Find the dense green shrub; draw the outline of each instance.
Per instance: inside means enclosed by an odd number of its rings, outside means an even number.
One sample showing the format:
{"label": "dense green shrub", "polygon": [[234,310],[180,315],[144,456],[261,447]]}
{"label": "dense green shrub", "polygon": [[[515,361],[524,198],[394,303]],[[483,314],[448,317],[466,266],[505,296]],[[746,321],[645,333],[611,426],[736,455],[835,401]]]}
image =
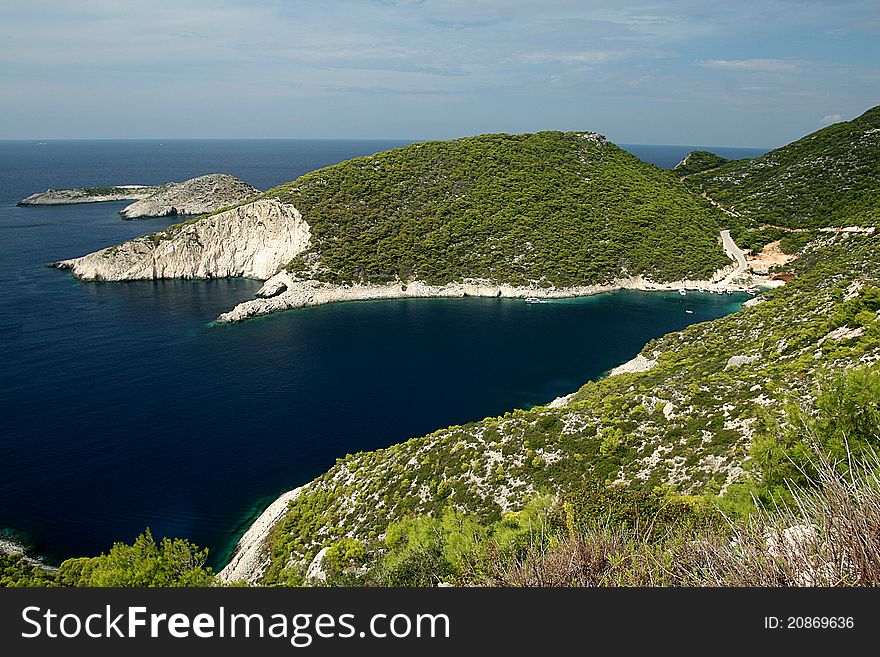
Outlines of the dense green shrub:
{"label": "dense green shrub", "polygon": [[721,516],[701,498],[678,496],[668,490],[659,489],[641,490],[621,484],[611,484],[589,477],[579,487],[567,494],[557,511],[554,520],[557,525],[565,525],[570,533],[579,533],[589,528],[603,528],[608,527],[626,530],[650,539],[663,536],[670,531],[687,533],[688,529],[720,522]]}
{"label": "dense green shrub", "polygon": [[205,565],[208,550],[202,550],[185,540],[164,538],[157,544],[149,529],[136,539],[132,545],[116,542],[107,555],[69,559],[63,562],[59,568],[57,576],[58,583],[63,586],[122,587],[198,587],[211,586],[214,577]]}
{"label": "dense green shrub", "polygon": [[7,554],[0,551],[0,587],[42,587],[55,585],[55,578],[54,573],[29,561],[22,554]]}
{"label": "dense green shrub", "polygon": [[854,459],[859,462],[880,449],[880,368],[876,366],[854,370],[822,382],[817,396],[814,411],[793,403],[788,406],[785,423],[770,422],[764,432],[756,438],[751,450],[751,462],[759,492],[764,499],[790,499],[790,486],[809,486],[818,479],[817,475],[820,460],[824,458],[835,464],[841,472],[847,473]]}

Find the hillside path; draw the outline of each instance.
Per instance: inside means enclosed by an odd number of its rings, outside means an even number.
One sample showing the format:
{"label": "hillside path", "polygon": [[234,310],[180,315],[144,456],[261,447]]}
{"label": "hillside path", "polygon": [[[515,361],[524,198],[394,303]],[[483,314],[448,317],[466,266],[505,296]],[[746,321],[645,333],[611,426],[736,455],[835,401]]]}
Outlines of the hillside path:
{"label": "hillside path", "polygon": [[744,251],[738,247],[730,235],[730,230],[722,230],[720,234],[725,251],[729,258],[736,262],[736,268],[715,285],[721,287],[731,284],[734,279],[741,274],[746,271],[748,265],[745,256]]}

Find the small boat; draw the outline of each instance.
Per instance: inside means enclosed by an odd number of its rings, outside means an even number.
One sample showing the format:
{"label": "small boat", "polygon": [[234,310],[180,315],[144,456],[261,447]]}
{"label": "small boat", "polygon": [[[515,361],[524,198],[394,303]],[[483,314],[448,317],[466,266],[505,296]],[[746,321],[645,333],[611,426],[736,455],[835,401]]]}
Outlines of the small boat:
{"label": "small boat", "polygon": [[541,299],[534,297],[529,297],[524,300],[528,304],[538,304],[545,303],[545,301]]}
{"label": "small boat", "polygon": [[685,313],[686,312],[688,314],[693,314],[694,311],[689,309],[686,309]]}
{"label": "small boat", "polygon": [[679,288],[678,293],[682,296],[686,296],[687,292],[684,288]]}

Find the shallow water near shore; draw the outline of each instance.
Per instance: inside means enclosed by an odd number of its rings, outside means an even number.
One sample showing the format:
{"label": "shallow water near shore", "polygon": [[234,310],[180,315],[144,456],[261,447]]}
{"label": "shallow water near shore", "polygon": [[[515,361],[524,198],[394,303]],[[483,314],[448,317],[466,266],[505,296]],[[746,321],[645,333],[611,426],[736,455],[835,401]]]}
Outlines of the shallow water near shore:
{"label": "shallow water near shore", "polygon": [[115,214],[125,203],[35,208],[15,208],[17,199],[52,186],[159,182],[226,170],[263,189],[330,162],[398,145],[390,142],[172,142],[48,143],[0,143],[0,174],[6,183],[0,191],[0,345],[0,533],[10,534],[50,561],[108,550],[114,541],[130,541],[148,525],[156,535],[183,536],[211,549],[213,565],[222,565],[241,531],[275,496],[320,474],[347,453],[378,448],[443,427],[550,401],[635,355],[647,341],[666,332],[733,312],[747,296],[624,292],[531,305],[512,299],[412,299],[347,303],[296,310],[233,326],[210,326],[214,317],[253,295],[261,283],[249,279],[85,284],[60,271],[44,268],[44,262],[78,255],[175,223],[170,219],[124,222]]}

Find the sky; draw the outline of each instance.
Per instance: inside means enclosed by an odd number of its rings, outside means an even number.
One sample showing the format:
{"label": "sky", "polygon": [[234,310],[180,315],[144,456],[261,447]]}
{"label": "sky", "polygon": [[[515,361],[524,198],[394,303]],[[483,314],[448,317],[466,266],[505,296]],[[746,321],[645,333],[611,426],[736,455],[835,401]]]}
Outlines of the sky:
{"label": "sky", "polygon": [[593,130],[619,143],[776,147],[836,121],[851,119],[880,102],[880,3],[876,0],[656,0],[652,1],[560,0],[287,0],[0,0],[0,139],[115,138],[372,138],[435,139],[493,132],[532,132],[540,130]]}

